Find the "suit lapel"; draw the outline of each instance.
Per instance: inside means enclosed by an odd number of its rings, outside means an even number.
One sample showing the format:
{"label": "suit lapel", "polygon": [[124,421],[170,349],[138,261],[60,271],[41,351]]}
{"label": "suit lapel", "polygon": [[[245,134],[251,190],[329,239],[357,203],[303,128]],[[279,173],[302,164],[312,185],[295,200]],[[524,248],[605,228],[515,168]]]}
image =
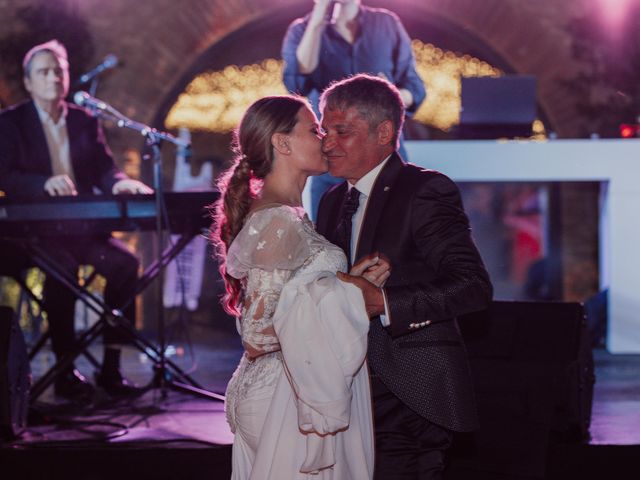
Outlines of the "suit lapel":
{"label": "suit lapel", "polygon": [[402,168],[403,162],[396,152],[389,159],[384,167],[380,172],[376,179],[367,204],[365,213],[356,250],[356,254],[354,263],[362,257],[372,251],[375,234],[382,212],[390,194],[392,193],[396,179]]}
{"label": "suit lapel", "polygon": [[81,141],[79,135],[71,134],[80,130],[79,121],[81,117],[75,114],[79,113],[72,108],[68,108],[67,120],[67,131],[69,142],[69,153],[74,173],[77,177],[79,169],[83,167],[77,163],[81,155],[79,155],[81,148],[79,142]]}
{"label": "suit lapel", "polygon": [[343,182],[327,193],[323,199],[319,209],[318,216],[317,231],[327,238],[331,242],[335,241],[334,235],[339,221],[342,207],[347,188],[347,182]]}
{"label": "suit lapel", "polygon": [[31,161],[37,162],[40,164],[34,168],[38,171],[52,173],[51,161],[46,136],[35,105],[32,100],[26,109],[24,118],[25,126],[24,131],[30,133],[33,142],[28,142],[27,148],[32,150],[29,156]]}

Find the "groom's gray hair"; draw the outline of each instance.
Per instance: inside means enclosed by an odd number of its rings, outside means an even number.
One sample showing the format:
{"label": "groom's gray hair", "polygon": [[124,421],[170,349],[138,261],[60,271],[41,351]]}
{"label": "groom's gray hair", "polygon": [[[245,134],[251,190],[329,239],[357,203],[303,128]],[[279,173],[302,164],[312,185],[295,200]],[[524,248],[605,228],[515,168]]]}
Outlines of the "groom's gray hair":
{"label": "groom's gray hair", "polygon": [[404,105],[398,89],[390,82],[382,78],[366,74],[359,74],[333,83],[322,93],[320,100],[320,110],[324,113],[326,109],[332,110],[337,109],[343,111],[355,106],[362,118],[368,122],[370,131],[374,131],[380,123],[386,120],[392,120],[395,131],[392,142],[396,147],[398,137],[404,123]]}

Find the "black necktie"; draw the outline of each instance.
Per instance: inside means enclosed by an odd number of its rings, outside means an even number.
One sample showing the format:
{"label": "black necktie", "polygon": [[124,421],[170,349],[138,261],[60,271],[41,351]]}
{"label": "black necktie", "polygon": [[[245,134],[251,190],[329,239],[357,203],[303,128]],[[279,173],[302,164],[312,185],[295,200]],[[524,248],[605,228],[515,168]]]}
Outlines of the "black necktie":
{"label": "black necktie", "polygon": [[336,233],[335,237],[337,245],[342,248],[347,256],[349,267],[351,266],[351,244],[352,218],[358,209],[360,198],[360,192],[353,186],[345,196],[345,199],[341,211],[341,217],[336,229]]}

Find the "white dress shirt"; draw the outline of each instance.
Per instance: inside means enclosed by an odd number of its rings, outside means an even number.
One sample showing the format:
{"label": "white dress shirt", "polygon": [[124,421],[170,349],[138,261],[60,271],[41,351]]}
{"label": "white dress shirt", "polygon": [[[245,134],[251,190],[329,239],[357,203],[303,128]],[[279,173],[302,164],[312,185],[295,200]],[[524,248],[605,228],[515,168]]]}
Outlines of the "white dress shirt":
{"label": "white dress shirt", "polygon": [[[348,182],[348,190],[354,187],[360,192],[359,205],[357,210],[353,217],[352,223],[351,248],[351,261],[353,262],[359,240],[362,225],[371,191],[380,172],[386,164],[391,155],[389,155],[378,165],[358,180],[354,186]],[[388,305],[385,291],[382,289],[384,301],[385,314],[380,316],[381,323],[386,327],[390,325]]]}
{"label": "white dress shirt", "polygon": [[67,107],[63,103],[63,111],[57,123],[56,124],[49,114],[40,108],[35,104],[44,131],[50,156],[53,175],[67,174],[75,184],[76,183],[70,155],[70,148],[66,121],[67,115]]}

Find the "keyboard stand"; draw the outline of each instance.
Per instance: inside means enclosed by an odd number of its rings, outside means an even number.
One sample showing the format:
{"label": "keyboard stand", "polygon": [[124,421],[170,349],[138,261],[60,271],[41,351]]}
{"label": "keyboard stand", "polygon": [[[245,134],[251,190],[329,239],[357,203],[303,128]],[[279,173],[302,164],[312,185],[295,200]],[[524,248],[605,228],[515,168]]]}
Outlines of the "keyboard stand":
{"label": "keyboard stand", "polygon": [[[141,336],[119,310],[114,310],[101,299],[82,286],[77,283],[76,279],[70,277],[58,263],[36,242],[30,242],[25,246],[34,264],[47,275],[51,275],[67,287],[90,309],[99,315],[100,319],[77,339],[77,348],[57,361],[31,388],[31,402],[35,401],[54,381],[57,377],[68,368],[79,355],[83,353],[92,342],[101,334],[106,322],[121,329],[129,335],[134,346],[148,357],[157,365],[162,359],[162,352],[153,344]],[[153,262],[143,273],[136,285],[135,293],[120,308],[128,306],[159,274],[166,265],[177,256],[199,231],[181,234],[177,241],[165,248],[159,259]],[[173,376],[172,384],[178,388],[214,400],[224,400],[224,396],[216,393],[207,391],[174,363],[165,357],[164,361],[169,370],[169,374]],[[162,298],[157,300],[162,303]]]}

